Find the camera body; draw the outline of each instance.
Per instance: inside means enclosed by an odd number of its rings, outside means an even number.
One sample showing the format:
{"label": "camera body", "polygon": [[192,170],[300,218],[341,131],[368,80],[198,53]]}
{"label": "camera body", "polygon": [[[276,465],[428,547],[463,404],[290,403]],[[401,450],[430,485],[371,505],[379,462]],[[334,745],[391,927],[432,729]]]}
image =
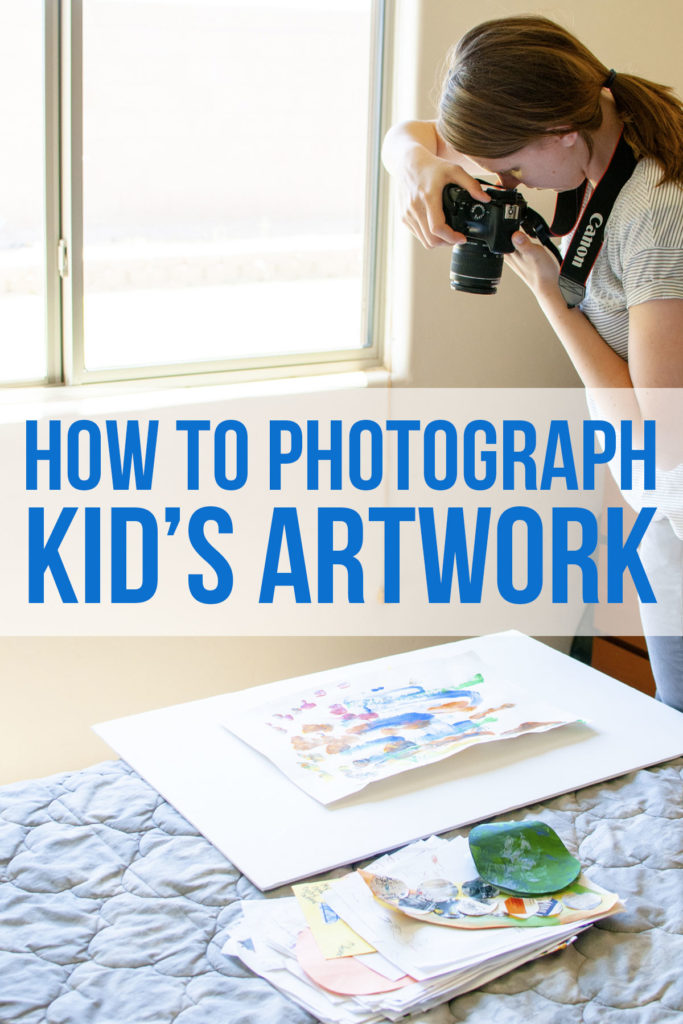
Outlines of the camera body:
{"label": "camera body", "polygon": [[451,183],[443,190],[443,208],[447,224],[454,230],[464,234],[468,241],[453,248],[450,280],[452,289],[478,294],[495,294],[502,272],[503,254],[515,251],[511,239],[512,234],[519,230],[527,214],[527,204],[520,192],[492,187],[484,189],[491,198],[488,204],[473,198],[465,189]]}
{"label": "camera body", "polygon": [[492,253],[501,254],[513,252],[514,247],[511,241],[512,234],[518,230],[526,214],[527,204],[521,193],[515,190],[492,188],[483,189],[491,197],[489,203],[484,203],[474,198],[464,189],[456,185],[447,185],[443,193],[443,206],[447,224],[454,230],[462,233],[469,239],[484,242]]}

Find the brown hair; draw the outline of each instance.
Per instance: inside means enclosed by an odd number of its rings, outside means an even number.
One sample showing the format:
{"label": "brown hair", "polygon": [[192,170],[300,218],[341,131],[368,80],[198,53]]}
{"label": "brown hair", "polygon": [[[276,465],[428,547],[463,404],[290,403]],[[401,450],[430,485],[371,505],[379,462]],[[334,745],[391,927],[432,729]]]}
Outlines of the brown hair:
{"label": "brown hair", "polygon": [[[449,55],[449,70],[443,84],[437,126],[441,135],[456,150],[473,157],[502,158],[545,135],[579,131],[591,148],[591,136],[602,123],[600,96],[610,71],[566,29],[543,17],[519,16],[487,21],[467,32]],[[627,141],[638,158],[653,157],[663,169],[662,182],[671,180],[683,185],[683,105],[670,88],[619,71],[609,84]]]}

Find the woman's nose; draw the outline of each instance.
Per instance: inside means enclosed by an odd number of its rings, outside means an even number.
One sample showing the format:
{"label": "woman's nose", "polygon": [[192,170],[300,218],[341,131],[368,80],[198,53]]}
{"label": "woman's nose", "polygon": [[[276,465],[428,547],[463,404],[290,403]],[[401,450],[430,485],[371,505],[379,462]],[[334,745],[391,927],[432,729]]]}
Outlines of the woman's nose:
{"label": "woman's nose", "polygon": [[498,176],[501,186],[507,189],[513,189],[521,183],[518,178],[511,174],[499,174]]}

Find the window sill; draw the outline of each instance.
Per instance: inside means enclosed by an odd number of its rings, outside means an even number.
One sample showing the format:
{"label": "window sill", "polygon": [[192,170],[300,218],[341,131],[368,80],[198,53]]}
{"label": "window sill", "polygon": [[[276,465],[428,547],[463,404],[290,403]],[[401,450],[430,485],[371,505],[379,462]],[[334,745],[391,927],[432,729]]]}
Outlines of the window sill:
{"label": "window sill", "polygon": [[286,377],[251,379],[217,383],[200,382],[191,378],[164,379],[69,386],[34,386],[9,388],[0,394],[0,422],[9,423],[52,416],[118,414],[143,409],[214,403],[254,397],[304,394],[387,386],[391,383],[391,375],[385,367],[378,366],[364,370]]}

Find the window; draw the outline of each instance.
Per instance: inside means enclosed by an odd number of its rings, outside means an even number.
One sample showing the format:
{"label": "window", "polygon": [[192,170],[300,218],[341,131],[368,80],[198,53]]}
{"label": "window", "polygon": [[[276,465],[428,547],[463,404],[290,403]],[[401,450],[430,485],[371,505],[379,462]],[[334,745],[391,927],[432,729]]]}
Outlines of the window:
{"label": "window", "polygon": [[0,379],[20,382],[42,380],[47,376],[46,318],[45,233],[43,91],[42,0],[0,0],[0,15],[3,25],[12,27],[0,32],[0,117],[2,126],[3,158],[0,167],[2,198],[0,203]]}
{"label": "window", "polygon": [[[62,25],[56,25],[56,2],[44,0],[46,126],[42,127],[40,0],[0,0],[5,22],[2,74],[12,83],[26,78],[27,88],[5,88],[5,122],[15,126],[5,195],[21,197],[9,218],[0,225],[0,326],[3,334],[1,380],[6,383],[47,380],[77,383],[254,368],[334,364],[355,368],[378,359],[374,325],[374,254],[376,249],[380,66],[383,41],[383,10],[379,0],[79,0],[62,3]],[[61,136],[56,137],[58,85],[61,99]],[[50,82],[51,66],[61,67],[61,81]]]}

